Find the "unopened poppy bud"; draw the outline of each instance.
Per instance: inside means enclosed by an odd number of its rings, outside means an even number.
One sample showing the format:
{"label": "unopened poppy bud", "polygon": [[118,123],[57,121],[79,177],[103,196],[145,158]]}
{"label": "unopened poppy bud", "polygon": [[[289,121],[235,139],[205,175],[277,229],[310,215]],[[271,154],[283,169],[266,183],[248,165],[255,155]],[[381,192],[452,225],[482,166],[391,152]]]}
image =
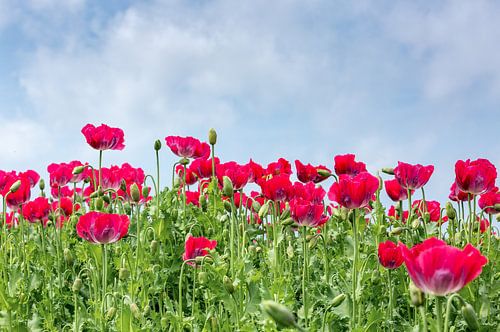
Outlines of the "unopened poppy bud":
{"label": "unopened poppy bud", "polygon": [[101,197],[105,203],[109,204],[111,201],[110,197],[106,195],[105,195],[101,196]]}
{"label": "unopened poppy bud", "polygon": [[155,151],[159,151],[161,149],[162,145],[160,140],[158,138],[154,143],[154,149]]}
{"label": "unopened poppy bud", "polygon": [[226,176],[223,176],[223,187],[222,191],[225,196],[232,197],[234,192],[233,186],[232,182],[230,178]]}
{"label": "unopened poppy bud", "polygon": [[42,179],[40,179],[39,182],[39,188],[42,192],[45,188],[45,181]]}
{"label": "unopened poppy bud", "polygon": [[151,254],[155,255],[158,249],[158,241],[156,240],[152,240],[150,244],[150,245]]}
{"label": "unopened poppy bud", "polygon": [[110,307],[107,311],[105,317],[107,321],[109,321],[113,319],[116,313],[117,309],[114,307]]}
{"label": "unopened poppy bud", "polygon": [[342,294],[337,295],[332,301],[332,307],[337,307],[341,305],[346,298],[346,295],[342,293]]}
{"label": "unopened poppy bud", "polygon": [[500,214],[497,214],[496,217],[496,219],[499,223],[500,221]]}
{"label": "unopened poppy bud", "polygon": [[124,204],[124,209],[126,214],[130,214],[132,210],[130,205],[128,202]]}
{"label": "unopened poppy bud", "polygon": [[382,167],[382,172],[389,175],[393,175],[395,174],[394,172],[394,168],[388,167],[384,167],[383,169]]}
{"label": "unopened poppy bud", "polygon": [[292,246],[290,245],[292,244],[289,244],[286,251],[287,253],[287,255],[291,260],[294,256],[294,250]]}
{"label": "unopened poppy bud", "polygon": [[317,243],[318,239],[317,237],[313,237],[309,242],[308,244],[308,248],[311,249],[315,248],[315,247]]}
{"label": "unopened poppy bud", "polygon": [[397,227],[393,229],[392,229],[389,234],[391,236],[397,236],[401,234],[403,232],[404,228],[402,227]]}
{"label": "unopened poppy bud", "polygon": [[494,207],[495,210],[500,211],[500,204],[495,204]]}
{"label": "unopened poppy bud", "polygon": [[296,324],[295,315],[286,307],[273,301],[266,300],[262,302],[262,306],[265,312],[275,321],[279,328],[287,328],[294,327]]}
{"label": "unopened poppy bud", "polygon": [[470,330],[475,331],[479,330],[479,326],[478,319],[473,307],[468,303],[466,303],[461,309],[462,314]]}
{"label": "unopened poppy bud", "polygon": [[149,314],[151,310],[151,308],[149,304],[146,304],[143,309],[143,315],[145,316],[149,315]]}
{"label": "unopened poppy bud", "polygon": [[138,186],[136,183],[133,183],[130,187],[130,194],[133,201],[137,203],[140,201],[140,194]]}
{"label": "unopened poppy bud", "polygon": [[282,220],[282,225],[285,226],[289,226],[294,224],[295,222],[293,218],[289,218],[285,219],[283,222]]}
{"label": "unopened poppy bud", "polygon": [[430,220],[430,214],[429,212],[425,212],[424,214],[424,218],[423,218],[425,223],[428,223]]}
{"label": "unopened poppy bud", "polygon": [[83,170],[84,172],[86,166],[80,165],[81,166],[77,166],[73,168],[72,173],[74,175],[78,175],[82,173],[83,173]]}
{"label": "unopened poppy bud", "polygon": [[104,200],[100,197],[96,199],[95,200],[95,206],[96,210],[100,210],[99,211],[103,209],[104,205]]}
{"label": "unopened poppy bud", "polygon": [[199,282],[202,284],[206,284],[209,279],[208,277],[209,277],[207,272],[203,271],[201,272],[199,272],[198,275]]}
{"label": "unopened poppy bud", "polygon": [[330,177],[332,175],[329,171],[322,169],[317,169],[317,172],[319,176],[324,177]]}
{"label": "unopened poppy bud", "polygon": [[421,220],[420,218],[416,218],[412,223],[412,228],[414,229],[418,229],[420,225]]}
{"label": "unopened poppy bud", "polygon": [[264,205],[263,204],[259,210],[258,215],[260,219],[264,218],[267,214],[269,209],[269,205],[267,201]]}
{"label": "unopened poppy bud", "polygon": [[258,212],[260,210],[261,206],[261,205],[258,201],[254,200],[252,203],[252,207],[253,211]]}
{"label": "unopened poppy bud", "polygon": [[21,184],[21,180],[18,180],[12,184],[9,190],[10,193],[14,193],[20,188]]}
{"label": "unopened poppy bud", "polygon": [[183,158],[179,160],[179,164],[180,164],[184,166],[188,165],[189,163],[189,159],[184,157]]}
{"label": "unopened poppy bud", "polygon": [[227,276],[224,276],[223,279],[223,283],[226,290],[229,294],[233,294],[235,290],[232,280]]}
{"label": "unopened poppy bud", "polygon": [[307,235],[306,238],[307,243],[308,242],[312,240],[315,236],[316,235]]}
{"label": "unopened poppy bud", "polygon": [[410,296],[411,302],[415,307],[419,307],[419,306],[423,305],[424,301],[424,295],[422,291],[412,282],[410,282],[409,289]]}
{"label": "unopened poppy bud", "polygon": [[262,251],[262,247],[258,246],[255,248],[256,253],[258,253]]}
{"label": "unopened poppy bud", "polygon": [[283,219],[281,220],[288,218],[290,215],[290,209],[288,206],[282,213],[280,217],[280,219]]}
{"label": "unopened poppy bud", "polygon": [[215,145],[217,140],[217,134],[214,128],[210,128],[209,131],[208,136],[209,144],[211,145]]}
{"label": "unopened poppy bud", "polygon": [[73,256],[71,252],[68,248],[66,248],[63,250],[63,254],[65,262],[69,265],[72,265],[73,261],[74,261]]}
{"label": "unopened poppy bud", "polygon": [[131,303],[129,307],[133,315],[136,319],[140,319],[141,315],[140,311],[138,307],[135,303]]}
{"label": "unopened poppy bud", "polygon": [[456,212],[454,208],[450,202],[447,202],[445,206],[446,212],[447,217],[450,219],[454,220],[456,217]]}
{"label": "unopened poppy bud", "polygon": [[72,291],[75,293],[79,292],[79,291],[82,287],[82,280],[78,277],[77,277],[74,282],[72,287]]}
{"label": "unopened poppy bud", "polygon": [[127,188],[127,185],[125,181],[123,179],[120,183],[120,189],[125,192],[126,192]]}
{"label": "unopened poppy bud", "polygon": [[150,191],[150,187],[148,187],[144,186],[142,189],[142,195],[144,198],[148,197]]}
{"label": "unopened poppy bud", "polygon": [[122,281],[124,281],[128,279],[130,275],[130,271],[126,268],[123,267],[119,269],[119,279]]}
{"label": "unopened poppy bud", "polygon": [[225,200],[223,202],[224,207],[227,212],[231,212],[232,210],[232,205],[229,201]]}

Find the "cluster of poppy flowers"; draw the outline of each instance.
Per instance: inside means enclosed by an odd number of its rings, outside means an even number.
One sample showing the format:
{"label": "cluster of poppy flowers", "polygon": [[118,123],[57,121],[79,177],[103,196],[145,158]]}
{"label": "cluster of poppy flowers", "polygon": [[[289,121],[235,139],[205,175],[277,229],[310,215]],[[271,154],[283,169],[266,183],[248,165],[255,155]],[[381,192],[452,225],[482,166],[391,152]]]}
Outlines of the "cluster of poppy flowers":
{"label": "cluster of poppy flowers", "polygon": [[[351,154],[334,156],[334,173],[324,165],[315,166],[295,160],[297,182],[291,182],[292,167],[290,162],[282,158],[265,167],[251,160],[246,164],[239,164],[233,161],[223,163],[216,157],[210,158],[211,146],[192,137],[167,136],[164,141],[173,153],[183,159],[176,168],[182,187],[198,184],[198,191],[185,191],[186,204],[199,205],[206,195],[206,185],[214,175],[226,199],[232,199],[237,206],[243,205],[253,212],[251,220],[260,223],[263,216],[257,214],[264,202],[273,201],[281,209],[289,208],[291,217],[299,226],[320,227],[328,221],[333,209],[338,208],[370,210],[381,180],[368,172],[364,163],[355,160],[355,156]],[[432,294],[441,295],[456,291],[478,276],[487,260],[470,243],[462,250],[447,245],[444,241],[431,238],[409,250],[402,242],[398,245],[391,242],[382,243],[379,248],[380,263],[388,268],[396,268],[404,262],[413,281],[421,289]],[[132,186],[141,193],[140,203],[150,200],[148,189],[142,190],[145,176],[143,170],[124,163],[121,167],[101,168],[100,175],[86,164],[74,161],[67,164],[49,164],[51,192],[61,206],[67,206],[62,200],[76,194],[88,197],[99,188],[127,199],[132,199],[131,190]],[[494,206],[500,202],[500,194],[495,186],[496,167],[487,160],[479,159],[475,161],[457,161],[455,168],[456,179],[451,189],[450,200],[468,200],[480,194],[479,204],[486,213],[498,213]],[[49,205],[45,197],[28,203],[30,196],[29,191],[39,179],[38,174],[30,171],[25,173],[0,172],[0,189],[10,208],[18,208],[23,204],[27,220],[43,220]],[[109,243],[117,241],[127,234],[130,221],[128,216],[91,211],[80,217],[76,227],[79,236],[93,243]],[[433,166],[414,165],[398,162],[398,166],[388,172],[394,175],[394,179],[385,181],[385,189],[389,197],[396,202],[405,200],[428,182],[434,170]],[[124,149],[123,130],[103,125],[96,127],[88,123],[82,130],[88,144],[97,151]],[[208,254],[207,249],[215,249],[217,242],[202,237],[189,237],[185,243],[184,261]],[[431,221],[444,222],[438,202],[417,200],[411,204],[416,213],[428,212]],[[252,191],[248,197],[243,191],[247,183],[254,183],[260,188],[260,192]],[[327,192],[318,184],[331,177],[336,179]],[[78,181],[90,184],[83,190],[75,188]],[[21,183],[16,192],[9,189],[18,179]],[[326,195],[332,201],[338,204],[325,206],[324,199]],[[226,182],[231,183],[230,192],[223,190]],[[396,210],[392,207],[390,211],[399,220]],[[440,259],[444,254],[451,258],[445,260]],[[71,215],[69,208],[63,215]]]}

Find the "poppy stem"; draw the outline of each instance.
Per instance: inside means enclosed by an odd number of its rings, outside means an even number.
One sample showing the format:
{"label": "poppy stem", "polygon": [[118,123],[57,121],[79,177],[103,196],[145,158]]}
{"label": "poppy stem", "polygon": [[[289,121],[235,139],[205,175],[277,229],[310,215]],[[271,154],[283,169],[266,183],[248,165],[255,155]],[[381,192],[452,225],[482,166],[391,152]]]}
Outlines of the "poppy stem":
{"label": "poppy stem", "polygon": [[437,326],[437,331],[439,332],[443,332],[443,322],[442,303],[442,297],[440,296],[436,296],[435,299],[436,314]]}
{"label": "poppy stem", "polygon": [[423,324],[424,332],[427,332],[428,330],[427,320],[426,315],[426,311],[425,306],[420,306],[419,309],[422,319]]}
{"label": "poppy stem", "polygon": [[356,297],[357,283],[357,275],[358,253],[358,245],[357,222],[357,218],[356,209],[353,209],[353,221],[352,226],[354,245],[354,253],[352,271],[352,303],[351,326],[352,331],[356,326],[357,301]]}
{"label": "poppy stem", "polygon": [[[391,269],[387,269],[388,273],[389,295],[389,320],[392,321],[393,317],[393,292],[392,281],[392,277],[391,273],[392,271]],[[392,326],[392,323],[389,325]],[[392,328],[389,329],[392,330]]]}
{"label": "poppy stem", "polygon": [[469,216],[469,220],[468,235],[468,243],[472,243],[473,221],[473,218],[475,218],[475,216],[473,216],[471,202],[471,195],[469,192],[468,197]]}
{"label": "poppy stem", "polygon": [[[303,246],[303,265],[302,288],[302,296],[304,311],[305,328],[307,329],[308,325],[308,308],[307,297],[306,286],[308,274],[308,255],[307,234],[307,230],[306,226],[302,226]],[[275,256],[279,253],[275,252]]]}
{"label": "poppy stem", "polygon": [[107,274],[107,255],[106,244],[102,244],[102,268],[103,270],[102,279],[102,325],[103,331],[105,331],[105,318],[106,306],[105,304],[106,298]]}
{"label": "poppy stem", "polygon": [[460,295],[455,293],[450,296],[447,301],[445,316],[444,328],[444,332],[448,332],[449,328],[449,323],[451,311],[452,301],[455,297],[459,297],[458,298],[463,305],[464,301],[460,296]]}

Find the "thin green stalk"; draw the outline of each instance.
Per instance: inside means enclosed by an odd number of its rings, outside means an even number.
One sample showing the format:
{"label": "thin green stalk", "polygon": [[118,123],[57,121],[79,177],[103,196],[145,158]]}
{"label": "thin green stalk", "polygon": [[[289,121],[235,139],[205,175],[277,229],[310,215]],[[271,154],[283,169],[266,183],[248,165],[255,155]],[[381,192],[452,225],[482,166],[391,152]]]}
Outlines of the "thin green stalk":
{"label": "thin green stalk", "polygon": [[356,294],[357,288],[357,276],[358,254],[358,243],[357,218],[356,209],[353,209],[353,221],[352,226],[354,245],[354,253],[352,271],[352,303],[351,326],[352,331],[356,326],[357,302]]}
{"label": "thin green stalk", "polygon": [[102,294],[101,311],[102,317],[101,315],[102,323],[102,330],[104,331],[106,330],[105,315],[106,307],[105,303],[106,299],[107,273],[107,255],[106,244],[102,244],[101,246],[102,250],[102,270],[103,268],[102,275]]}
{"label": "thin green stalk", "polygon": [[428,332],[428,328],[426,315],[426,311],[425,306],[421,305],[419,308],[419,309],[421,316],[423,324],[424,330],[424,332]]}
{"label": "thin green stalk", "polygon": [[442,303],[442,297],[440,296],[436,296],[435,299],[436,314],[437,326],[437,331],[439,332],[443,332],[443,322]]}
{"label": "thin green stalk", "polygon": [[[303,225],[301,231],[302,229],[303,255],[303,264],[302,287],[302,296],[304,311],[305,328],[308,329],[308,309],[307,294],[306,287],[308,276],[308,263],[309,265],[308,256],[307,233],[307,228]],[[277,255],[276,251],[274,255]]]}
{"label": "thin green stalk", "polygon": [[468,243],[470,243],[472,244],[473,220],[474,218],[475,220],[475,215],[473,215],[471,203],[471,194],[468,194],[468,200],[469,214],[469,218],[468,237]]}
{"label": "thin green stalk", "polygon": [[455,293],[450,296],[447,301],[445,316],[444,328],[444,332],[448,332],[449,330],[450,324],[449,320],[450,320],[451,309],[452,305],[452,300],[456,297],[458,297],[461,302],[463,302],[463,299],[459,295]]}
{"label": "thin green stalk", "polygon": [[[388,269],[388,281],[389,287],[388,292],[389,290],[389,316],[391,322],[393,318],[393,296],[392,277],[392,270],[390,269]],[[391,324],[388,326],[392,326],[392,324]],[[392,330],[392,328],[389,329]]]}

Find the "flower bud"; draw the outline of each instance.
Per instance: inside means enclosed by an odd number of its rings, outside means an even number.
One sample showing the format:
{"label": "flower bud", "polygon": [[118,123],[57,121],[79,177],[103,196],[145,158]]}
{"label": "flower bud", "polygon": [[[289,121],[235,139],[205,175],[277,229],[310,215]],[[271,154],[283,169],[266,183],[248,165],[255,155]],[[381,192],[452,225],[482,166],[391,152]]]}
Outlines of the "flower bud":
{"label": "flower bud", "polygon": [[74,175],[78,175],[82,173],[83,173],[83,170],[84,172],[86,166],[82,165],[74,167],[73,171],[72,169],[72,174]]}
{"label": "flower bud", "polygon": [[140,319],[141,315],[141,313],[138,307],[135,303],[132,302],[130,305],[130,310],[133,315],[136,319]]}
{"label": "flower bud", "polygon": [[267,215],[269,208],[269,203],[267,202],[263,205],[262,205],[258,212],[258,215],[260,219],[262,219]]}
{"label": "flower bud", "polygon": [[309,241],[308,246],[309,249],[314,249],[317,243],[318,239],[318,237],[314,237]]}
{"label": "flower bud", "polygon": [[144,186],[142,189],[142,195],[144,198],[148,197],[148,196],[150,192],[150,187],[148,187]]}
{"label": "flower bud", "polygon": [[389,234],[391,236],[397,236],[401,234],[404,230],[404,228],[402,227],[397,227],[393,229],[392,229]]}
{"label": "flower bud", "polygon": [[183,158],[179,160],[179,164],[180,164],[184,166],[188,165],[189,163],[189,159],[184,157]]}
{"label": "flower bud", "polygon": [[63,256],[65,261],[68,265],[72,265],[74,260],[71,251],[67,248],[66,247],[63,251]]}
{"label": "flower bud", "polygon": [[230,178],[226,176],[223,176],[223,187],[222,191],[224,195],[228,197],[232,197],[234,192],[233,186],[232,182]]}
{"label": "flower bud", "polygon": [[40,179],[39,182],[39,188],[42,192],[45,188],[45,181],[42,179]]}
{"label": "flower bud", "polygon": [[265,312],[275,321],[279,328],[287,328],[294,327],[296,324],[295,315],[286,307],[273,301],[266,300],[262,302],[262,306]]}
{"label": "flower bud", "polygon": [[284,220],[283,219],[282,224],[284,226],[289,226],[294,224],[295,222],[293,218],[288,218]]}
{"label": "flower bud", "polygon": [[204,271],[200,272],[199,271],[198,276],[200,284],[206,284],[209,279],[208,273]]}
{"label": "flower bud", "polygon": [[101,211],[103,209],[104,205],[104,200],[100,197],[96,199],[95,200],[95,206],[96,210]]}
{"label": "flower bud", "polygon": [[424,302],[424,295],[422,291],[412,282],[410,282],[409,289],[411,303],[416,307],[422,306]]}
{"label": "flower bud", "polygon": [[346,298],[346,295],[342,293],[342,294],[337,295],[332,301],[332,307],[337,307],[341,305]]}
{"label": "flower bud", "polygon": [[456,217],[456,212],[454,208],[450,202],[447,202],[445,206],[446,210],[446,214],[448,218],[454,220]]}
{"label": "flower bud", "polygon": [[382,167],[382,172],[389,175],[393,175],[395,174],[394,172],[394,168],[388,167],[384,167],[383,169]]}
{"label": "flower bud", "polygon": [[143,308],[143,316],[145,316],[149,315],[149,314],[151,310],[151,308],[149,304],[150,303],[146,304]]}
{"label": "flower bud", "polygon": [[259,202],[255,200],[252,203],[252,208],[254,212],[258,212],[260,210],[261,206]]}
{"label": "flower bud", "polygon": [[231,213],[232,211],[232,206],[231,202],[230,202],[226,200],[224,200],[223,203],[224,208],[227,212]]}
{"label": "flower bud", "polygon": [[232,280],[227,276],[224,276],[223,279],[223,283],[226,290],[229,294],[233,294],[235,290]]}
{"label": "flower bud", "polygon": [[158,138],[154,143],[154,149],[155,151],[159,151],[161,149],[162,145],[160,140]]}
{"label": "flower bud", "polygon": [[288,218],[290,215],[290,208],[287,206],[285,210],[282,213],[280,217],[280,219],[283,219],[281,220]]}
{"label": "flower bud", "polygon": [[133,183],[130,187],[130,193],[132,200],[136,203],[138,203],[140,200],[140,194],[138,186],[136,183]]}
{"label": "flower bud", "polygon": [[124,281],[128,279],[130,275],[130,271],[126,268],[123,267],[119,269],[119,279],[122,281]]}
{"label": "flower bud", "polygon": [[72,287],[72,291],[75,293],[79,292],[79,291],[82,287],[82,280],[78,277],[77,277],[74,282]]}
{"label": "flower bud", "polygon": [[479,330],[479,326],[478,319],[473,307],[468,303],[466,303],[461,309],[462,314],[470,330],[475,331]]}
{"label": "flower bud", "polygon": [[309,234],[309,235],[306,236],[306,241],[309,242],[316,236],[314,235]]}
{"label": "flower bud", "polygon": [[418,229],[420,225],[421,219],[419,218],[415,218],[417,219],[413,220],[412,224],[412,228],[414,229]]}
{"label": "flower bud", "polygon": [[286,251],[287,253],[288,258],[291,259],[294,257],[294,249],[291,244],[289,244]]}
{"label": "flower bud", "polygon": [[215,145],[217,140],[217,134],[214,128],[210,128],[208,135],[209,144],[211,145]]}
{"label": "flower bud", "polygon": [[107,311],[105,317],[107,321],[109,321],[113,319],[116,313],[117,309],[114,307],[110,307]]}
{"label": "flower bud", "polygon": [[21,184],[21,180],[18,180],[12,184],[9,190],[10,193],[14,193],[20,188]]}
{"label": "flower bud", "polygon": [[152,240],[150,244],[150,250],[152,255],[155,255],[156,254],[158,249],[158,245],[159,245],[157,240]]}
{"label": "flower bud", "polygon": [[317,173],[322,177],[330,177],[332,175],[329,171],[322,169],[317,169]]}

